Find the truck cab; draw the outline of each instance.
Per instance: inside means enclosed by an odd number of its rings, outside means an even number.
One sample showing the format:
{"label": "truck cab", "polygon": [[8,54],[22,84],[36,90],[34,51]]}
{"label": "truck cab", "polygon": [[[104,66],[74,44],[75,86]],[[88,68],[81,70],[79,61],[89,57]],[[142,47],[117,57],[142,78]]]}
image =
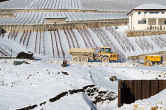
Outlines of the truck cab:
{"label": "truck cab", "polygon": [[118,60],[119,57],[118,54],[112,52],[110,47],[101,47],[100,51],[99,52],[99,56],[101,57],[101,61],[103,57],[109,57],[107,58],[111,61],[115,61]]}

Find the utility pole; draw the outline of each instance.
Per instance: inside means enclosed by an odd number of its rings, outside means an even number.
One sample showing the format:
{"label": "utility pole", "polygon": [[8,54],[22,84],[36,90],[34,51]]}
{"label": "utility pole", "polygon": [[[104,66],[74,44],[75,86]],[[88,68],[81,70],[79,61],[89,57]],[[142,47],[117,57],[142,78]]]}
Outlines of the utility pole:
{"label": "utility pole", "polygon": [[12,50],[14,49],[9,50],[11,51],[11,55],[10,55],[12,59],[12,57],[13,52],[16,52]]}

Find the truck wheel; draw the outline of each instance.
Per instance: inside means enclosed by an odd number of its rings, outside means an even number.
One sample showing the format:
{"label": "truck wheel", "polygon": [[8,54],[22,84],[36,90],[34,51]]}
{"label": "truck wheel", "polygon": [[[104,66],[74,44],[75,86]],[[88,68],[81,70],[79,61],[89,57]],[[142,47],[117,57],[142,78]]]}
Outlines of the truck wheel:
{"label": "truck wheel", "polygon": [[86,56],[82,56],[81,58],[81,62],[88,62],[88,57]]}
{"label": "truck wheel", "polygon": [[102,60],[102,62],[109,62],[109,58],[107,57],[103,57]]}
{"label": "truck wheel", "polygon": [[79,62],[79,57],[77,56],[72,56],[72,61],[77,62]]}

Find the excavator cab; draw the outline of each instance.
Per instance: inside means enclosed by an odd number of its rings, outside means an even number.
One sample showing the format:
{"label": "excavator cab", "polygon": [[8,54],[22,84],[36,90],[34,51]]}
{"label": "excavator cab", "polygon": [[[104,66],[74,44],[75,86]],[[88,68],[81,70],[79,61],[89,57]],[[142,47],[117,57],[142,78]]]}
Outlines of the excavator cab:
{"label": "excavator cab", "polygon": [[118,56],[119,58],[118,54],[112,52],[110,47],[101,47],[99,54],[100,58],[101,56],[101,61],[103,62],[114,61],[118,60]]}
{"label": "excavator cab", "polygon": [[102,47],[100,52],[102,53],[100,54],[106,54],[111,53],[111,48],[106,48]]}

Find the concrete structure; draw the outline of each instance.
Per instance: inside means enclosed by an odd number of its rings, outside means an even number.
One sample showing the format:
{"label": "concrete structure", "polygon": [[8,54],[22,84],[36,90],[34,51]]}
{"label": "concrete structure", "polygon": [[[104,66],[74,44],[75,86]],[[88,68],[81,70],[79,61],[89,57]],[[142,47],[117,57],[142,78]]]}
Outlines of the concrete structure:
{"label": "concrete structure", "polygon": [[53,24],[62,23],[66,23],[66,17],[52,17],[48,16],[50,17],[44,17],[44,24]]}
{"label": "concrete structure", "polygon": [[132,10],[127,14],[129,17],[129,29],[132,30],[166,30],[166,6],[157,4],[144,4],[142,5],[141,5],[137,7]]}

